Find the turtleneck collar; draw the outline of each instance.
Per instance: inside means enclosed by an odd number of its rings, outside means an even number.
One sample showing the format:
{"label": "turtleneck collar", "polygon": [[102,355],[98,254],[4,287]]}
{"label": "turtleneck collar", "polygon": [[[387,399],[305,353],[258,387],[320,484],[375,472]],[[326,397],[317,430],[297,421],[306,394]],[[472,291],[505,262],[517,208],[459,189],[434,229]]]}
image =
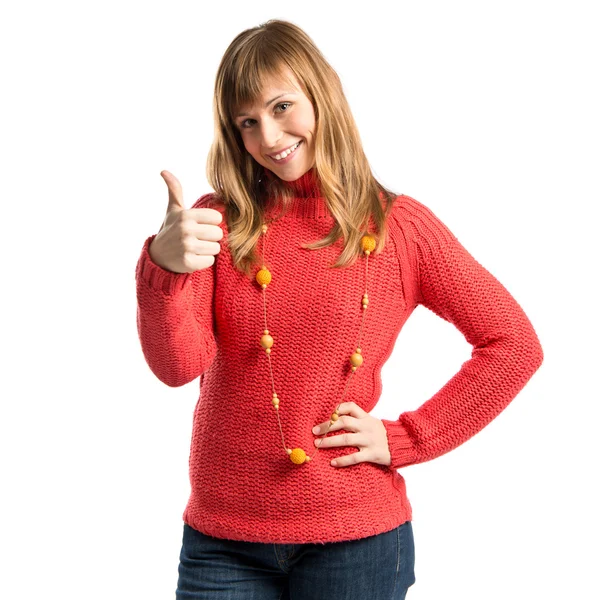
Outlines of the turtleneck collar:
{"label": "turtleneck collar", "polygon": [[[331,214],[327,207],[326,202],[321,189],[318,176],[315,168],[313,167],[296,180],[284,182],[292,189],[294,195],[291,201],[289,210],[285,216],[308,218],[331,217]],[[263,166],[264,175],[269,179],[274,179],[279,177],[271,171]]]}

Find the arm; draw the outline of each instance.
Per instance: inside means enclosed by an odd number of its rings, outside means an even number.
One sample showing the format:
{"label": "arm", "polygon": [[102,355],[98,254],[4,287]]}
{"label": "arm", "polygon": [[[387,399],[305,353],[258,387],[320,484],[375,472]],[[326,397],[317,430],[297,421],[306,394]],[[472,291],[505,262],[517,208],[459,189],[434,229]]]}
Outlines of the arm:
{"label": "arm", "polygon": [[[148,252],[149,245],[157,234],[145,239],[135,270],[137,301],[137,330],[145,360],[155,376],[168,386],[177,387],[189,383],[208,369],[217,351],[213,321],[214,273],[216,262],[211,267],[190,273],[175,273],[164,269],[153,262]],[[210,194],[206,194],[196,201],[192,208],[203,208]]]}
{"label": "arm", "polygon": [[387,432],[391,458],[391,469],[431,460],[450,451],[465,442],[489,424],[519,393],[543,362],[543,349],[530,321],[520,306],[503,285],[472,256],[429,208],[412,198],[403,195],[398,217],[412,233],[412,245],[417,272],[418,302],[458,328],[472,346],[471,358],[462,364],[461,368],[436,394],[415,410],[402,413],[397,421],[382,420]]}

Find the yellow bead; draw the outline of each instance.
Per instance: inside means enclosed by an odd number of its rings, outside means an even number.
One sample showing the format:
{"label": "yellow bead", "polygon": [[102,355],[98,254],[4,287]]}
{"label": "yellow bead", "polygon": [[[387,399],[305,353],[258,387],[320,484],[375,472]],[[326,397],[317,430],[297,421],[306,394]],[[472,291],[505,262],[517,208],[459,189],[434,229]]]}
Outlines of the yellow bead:
{"label": "yellow bead", "polygon": [[296,464],[302,464],[305,462],[306,458],[306,453],[300,448],[294,448],[289,455],[291,461]]}
{"label": "yellow bead", "polygon": [[263,224],[262,227],[262,232],[265,233],[267,232],[268,226],[265,224]]}
{"label": "yellow bead", "polygon": [[361,244],[362,250],[369,254],[369,253],[375,249],[376,245],[376,241],[374,237],[370,235],[364,235],[361,239]]}
{"label": "yellow bead", "polygon": [[272,278],[270,272],[263,265],[263,268],[257,272],[256,277],[256,282],[264,288],[270,283]]}
{"label": "yellow bead", "polygon": [[261,338],[260,342],[262,347],[267,349],[272,347],[274,342],[273,337],[270,335],[266,334],[261,337]]}
{"label": "yellow bead", "polygon": [[333,412],[335,413],[332,413],[330,420],[335,422],[336,421],[339,419],[339,416],[337,412]]}
{"label": "yellow bead", "polygon": [[278,406],[280,401],[279,400],[278,398],[273,398],[272,401],[273,406]]}
{"label": "yellow bead", "polygon": [[355,367],[357,367],[361,366],[363,362],[363,358],[359,351],[355,353],[350,356],[350,360],[351,364]]}

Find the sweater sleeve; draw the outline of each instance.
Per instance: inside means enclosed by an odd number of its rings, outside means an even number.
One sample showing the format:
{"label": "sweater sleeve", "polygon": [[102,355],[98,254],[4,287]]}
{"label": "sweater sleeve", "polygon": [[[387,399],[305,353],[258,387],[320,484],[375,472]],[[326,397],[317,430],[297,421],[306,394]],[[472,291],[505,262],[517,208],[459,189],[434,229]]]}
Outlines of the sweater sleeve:
{"label": "sweater sleeve", "polygon": [[[150,244],[157,234],[153,234],[145,240],[135,271],[137,302],[137,330],[145,360],[156,377],[168,386],[177,387],[190,382],[206,371],[212,362],[217,350],[214,328],[213,301],[216,259],[211,267],[190,273],[177,273],[163,269],[151,260],[148,250]],[[211,194],[206,194],[195,202],[192,208],[206,207]]]}
{"label": "sweater sleeve", "polygon": [[395,216],[408,229],[417,277],[416,301],[455,326],[472,346],[471,358],[463,363],[459,371],[435,394],[415,410],[402,413],[397,421],[381,419],[387,431],[391,460],[390,469],[431,460],[450,451],[471,438],[493,420],[521,391],[543,361],[543,349],[531,323],[521,307],[502,284],[469,253],[445,224],[427,207],[413,198],[403,195]]}

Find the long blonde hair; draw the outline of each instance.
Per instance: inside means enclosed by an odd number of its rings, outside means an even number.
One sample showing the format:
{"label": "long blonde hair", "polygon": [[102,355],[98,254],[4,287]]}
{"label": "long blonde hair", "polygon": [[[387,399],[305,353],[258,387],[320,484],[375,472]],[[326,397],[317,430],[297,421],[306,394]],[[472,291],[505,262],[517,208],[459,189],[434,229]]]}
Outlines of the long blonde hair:
{"label": "long blonde hair", "polygon": [[206,174],[218,202],[224,205],[228,236],[228,245],[235,267],[249,276],[253,265],[260,261],[255,247],[261,235],[266,197],[279,198],[285,211],[294,191],[279,177],[265,178],[264,169],[247,151],[234,121],[239,107],[256,101],[260,96],[266,80],[272,77],[283,79],[286,66],[291,71],[312,103],[315,113],[315,168],[323,196],[336,223],[324,239],[302,246],[313,251],[333,244],[343,235],[344,247],[332,268],[341,268],[353,264],[361,254],[360,239],[367,232],[371,218],[376,230],[377,245],[373,253],[380,253],[384,248],[387,229],[387,218],[397,195],[383,186],[375,179],[363,150],[359,134],[339,78],[311,39],[302,29],[291,22],[273,19],[238,34],[225,52],[216,74],[213,105],[215,130],[214,139],[208,154]]}

